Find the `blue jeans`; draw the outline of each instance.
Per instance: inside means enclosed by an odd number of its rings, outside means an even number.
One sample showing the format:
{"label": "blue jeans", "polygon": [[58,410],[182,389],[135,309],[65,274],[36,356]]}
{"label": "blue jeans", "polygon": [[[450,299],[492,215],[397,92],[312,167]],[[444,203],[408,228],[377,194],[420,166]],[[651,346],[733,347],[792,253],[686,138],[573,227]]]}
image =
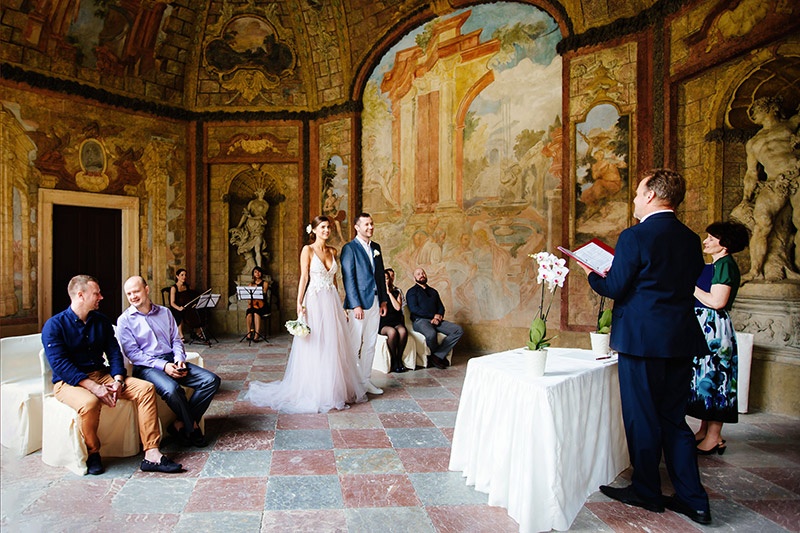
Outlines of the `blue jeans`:
{"label": "blue jeans", "polygon": [[[184,424],[185,431],[191,432],[195,423],[199,422],[209,406],[221,383],[220,378],[212,372],[191,363],[185,363],[188,370],[186,375],[177,379],[172,378],[160,369],[136,365],[132,368],[134,377],[150,381],[155,387],[156,391]],[[191,387],[194,391],[188,400],[185,391],[182,386]],[[172,353],[162,357],[169,362],[173,362]]]}

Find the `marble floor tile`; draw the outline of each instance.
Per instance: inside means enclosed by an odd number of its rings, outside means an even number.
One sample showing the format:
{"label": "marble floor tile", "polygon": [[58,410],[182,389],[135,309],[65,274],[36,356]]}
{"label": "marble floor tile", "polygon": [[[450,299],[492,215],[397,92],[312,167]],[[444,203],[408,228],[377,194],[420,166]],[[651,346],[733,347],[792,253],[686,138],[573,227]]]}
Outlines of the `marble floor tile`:
{"label": "marble floor tile", "polygon": [[345,510],[346,519],[349,533],[374,533],[379,531],[383,533],[435,533],[436,531],[426,511],[419,507],[378,507],[374,508],[358,508]]}
{"label": "marble floor tile", "polygon": [[800,499],[784,500],[739,501],[738,502],[757,512],[771,521],[789,531],[796,532],[800,531]]}
{"label": "marble floor tile", "polygon": [[441,386],[425,386],[421,387],[410,387],[406,389],[412,397],[417,400],[424,399],[424,400],[437,399],[453,399],[454,395],[447,389]]}
{"label": "marble floor tile", "polygon": [[405,474],[365,474],[363,475],[344,475],[340,476],[342,492],[345,506],[349,508],[374,507],[411,507],[420,505],[420,501],[417,497],[413,485]]}
{"label": "marble floor tile", "polygon": [[383,429],[383,425],[379,417],[376,413],[367,413],[345,412],[336,411],[328,414],[328,419],[329,425],[332,430],[343,429]]}
{"label": "marble floor tile", "polygon": [[201,478],[216,477],[267,477],[269,472],[272,451],[259,451],[247,450],[245,451],[215,451],[211,452],[200,475]]}
{"label": "marble floor tile", "polygon": [[449,442],[442,431],[437,428],[400,428],[396,429],[387,429],[386,432],[394,448],[427,448],[449,446]]}
{"label": "marble floor tile", "polygon": [[339,509],[343,508],[342,490],[338,476],[273,476],[268,480],[266,500],[264,510],[297,510],[320,509]]}
{"label": "marble floor tile", "polygon": [[783,468],[771,467],[765,468],[757,467],[755,468],[746,468],[747,471],[754,474],[759,477],[786,489],[800,496],[800,468],[795,468],[787,467]]}
{"label": "marble floor tile", "polygon": [[277,432],[274,445],[274,450],[309,450],[332,449],[333,445],[330,430],[325,430],[312,429],[310,430],[285,430]]}
{"label": "marble floor tile", "polygon": [[324,430],[330,427],[327,414],[278,414],[277,429],[283,430],[318,429]]}
{"label": "marble floor tile", "polygon": [[116,494],[111,499],[114,511],[118,513],[133,514],[144,514],[153,513],[166,514],[183,512],[195,488],[196,479],[186,479],[170,478],[162,476],[158,479],[133,479],[124,484]]}
{"label": "marble floor tile", "polygon": [[181,515],[180,520],[174,529],[174,533],[195,533],[207,531],[214,531],[236,533],[248,533],[259,530],[261,522],[261,512],[257,511],[249,512],[188,512]]}
{"label": "marble floor tile", "polygon": [[272,454],[270,469],[270,476],[281,475],[287,476],[314,475],[333,475],[337,474],[337,468],[336,461],[333,450],[274,450]]}
{"label": "marble floor tile", "polygon": [[669,533],[697,533],[700,529],[683,520],[682,516],[668,510],[663,513],[654,513],[641,508],[627,505],[614,501],[585,504],[587,508],[596,516],[616,532]]}
{"label": "marble floor tile", "polygon": [[491,507],[475,505],[459,505],[455,506],[435,506],[426,508],[437,533],[461,533],[467,531],[484,531],[515,533],[519,532],[519,525],[507,514],[506,510],[500,507]]}
{"label": "marble floor tile", "polygon": [[450,447],[443,447],[441,448],[405,448],[397,449],[397,453],[401,460],[407,472],[412,473],[435,472],[447,472],[450,458]]}
{"label": "marble floor tile", "polygon": [[400,413],[391,412],[393,413],[381,413],[378,415],[382,423],[385,428],[409,428],[434,427],[434,423],[430,419],[425,413],[408,412]]}
{"label": "marble floor tile", "polygon": [[419,406],[426,412],[456,412],[458,408],[458,400],[454,398],[446,399],[420,399],[416,399]]}
{"label": "marble floor tile", "polygon": [[422,412],[421,408],[413,399],[388,400],[378,399],[370,401],[376,413],[397,413]]}
{"label": "marble floor tile", "polygon": [[213,447],[214,451],[232,451],[255,450],[272,450],[275,438],[275,431],[231,431],[220,435]]}
{"label": "marble floor tile", "polygon": [[401,474],[405,473],[404,466],[394,449],[345,449],[335,451],[336,467],[340,475],[363,474]]}
{"label": "marble floor tile", "polygon": [[279,511],[264,511],[261,525],[261,531],[270,532],[315,533],[348,533],[348,527],[344,509],[326,509],[324,510],[301,510]]}
{"label": "marble floor tile", "polygon": [[189,501],[184,510],[189,513],[208,512],[225,512],[262,511],[266,493],[267,477],[237,477],[235,478],[211,478],[199,479]]}
{"label": "marble floor tile", "polygon": [[334,446],[337,448],[391,448],[392,444],[384,429],[340,429],[331,431]]}

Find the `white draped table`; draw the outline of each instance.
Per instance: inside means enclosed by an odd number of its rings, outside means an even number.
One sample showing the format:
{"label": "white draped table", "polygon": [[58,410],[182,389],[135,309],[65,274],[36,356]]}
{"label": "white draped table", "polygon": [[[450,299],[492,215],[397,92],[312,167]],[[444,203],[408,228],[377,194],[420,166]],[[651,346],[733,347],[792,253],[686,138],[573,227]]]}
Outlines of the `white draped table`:
{"label": "white draped table", "polygon": [[456,420],[449,469],[463,472],[468,485],[474,485],[476,490],[487,493],[489,505],[505,507],[510,516],[519,523],[521,532],[567,530],[589,495],[598,490],[599,485],[609,483],[630,465],[622,420],[617,367],[614,360],[596,361],[592,351],[573,349],[549,348],[545,376],[532,377],[523,348],[471,359],[468,364]]}

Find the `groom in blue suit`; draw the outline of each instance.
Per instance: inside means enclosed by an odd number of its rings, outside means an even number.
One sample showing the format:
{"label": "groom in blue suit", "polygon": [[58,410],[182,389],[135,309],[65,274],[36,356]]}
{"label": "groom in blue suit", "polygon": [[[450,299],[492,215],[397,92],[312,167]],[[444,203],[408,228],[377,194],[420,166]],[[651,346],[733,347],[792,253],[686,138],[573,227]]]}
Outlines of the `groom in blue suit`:
{"label": "groom in blue suit", "polygon": [[382,394],[382,390],[370,382],[370,378],[379,328],[380,317],[386,315],[388,296],[386,290],[384,266],[380,245],[371,241],[374,230],[374,224],[371,216],[367,213],[360,213],[355,220],[356,238],[344,245],[341,252],[342,277],[345,290],[344,308],[348,311],[350,325],[357,349],[358,364],[364,386],[367,392],[374,394]]}
{"label": "groom in blue suit", "polygon": [[[619,352],[619,375],[623,418],[633,471],[632,485],[622,488],[600,486],[601,491],[611,498],[655,512],[663,512],[665,507],[685,515],[697,523],[708,524],[711,520],[708,497],[700,481],[693,433],[685,420],[692,368],[692,357],[708,353],[708,348],[693,309],[693,291],[704,264],[700,238],[677,219],[674,212],[685,196],[685,181],[679,173],[665,169],[656,169],[646,173],[639,183],[634,201],[634,216],[641,222],[620,234],[611,268],[605,278],[585,268],[591,286],[598,294],[614,299],[610,346]],[[659,471],[662,451],[675,492],[674,496],[662,498]]]}

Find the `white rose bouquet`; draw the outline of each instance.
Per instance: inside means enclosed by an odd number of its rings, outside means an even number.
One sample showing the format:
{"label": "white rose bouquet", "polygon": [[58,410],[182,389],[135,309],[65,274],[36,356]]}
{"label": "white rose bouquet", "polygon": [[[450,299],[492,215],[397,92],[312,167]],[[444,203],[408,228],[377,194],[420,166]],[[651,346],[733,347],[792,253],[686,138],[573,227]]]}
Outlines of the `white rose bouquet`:
{"label": "white rose bouquet", "polygon": [[310,334],[311,330],[309,325],[300,317],[296,320],[291,320],[286,322],[285,327],[293,336],[304,337]]}

